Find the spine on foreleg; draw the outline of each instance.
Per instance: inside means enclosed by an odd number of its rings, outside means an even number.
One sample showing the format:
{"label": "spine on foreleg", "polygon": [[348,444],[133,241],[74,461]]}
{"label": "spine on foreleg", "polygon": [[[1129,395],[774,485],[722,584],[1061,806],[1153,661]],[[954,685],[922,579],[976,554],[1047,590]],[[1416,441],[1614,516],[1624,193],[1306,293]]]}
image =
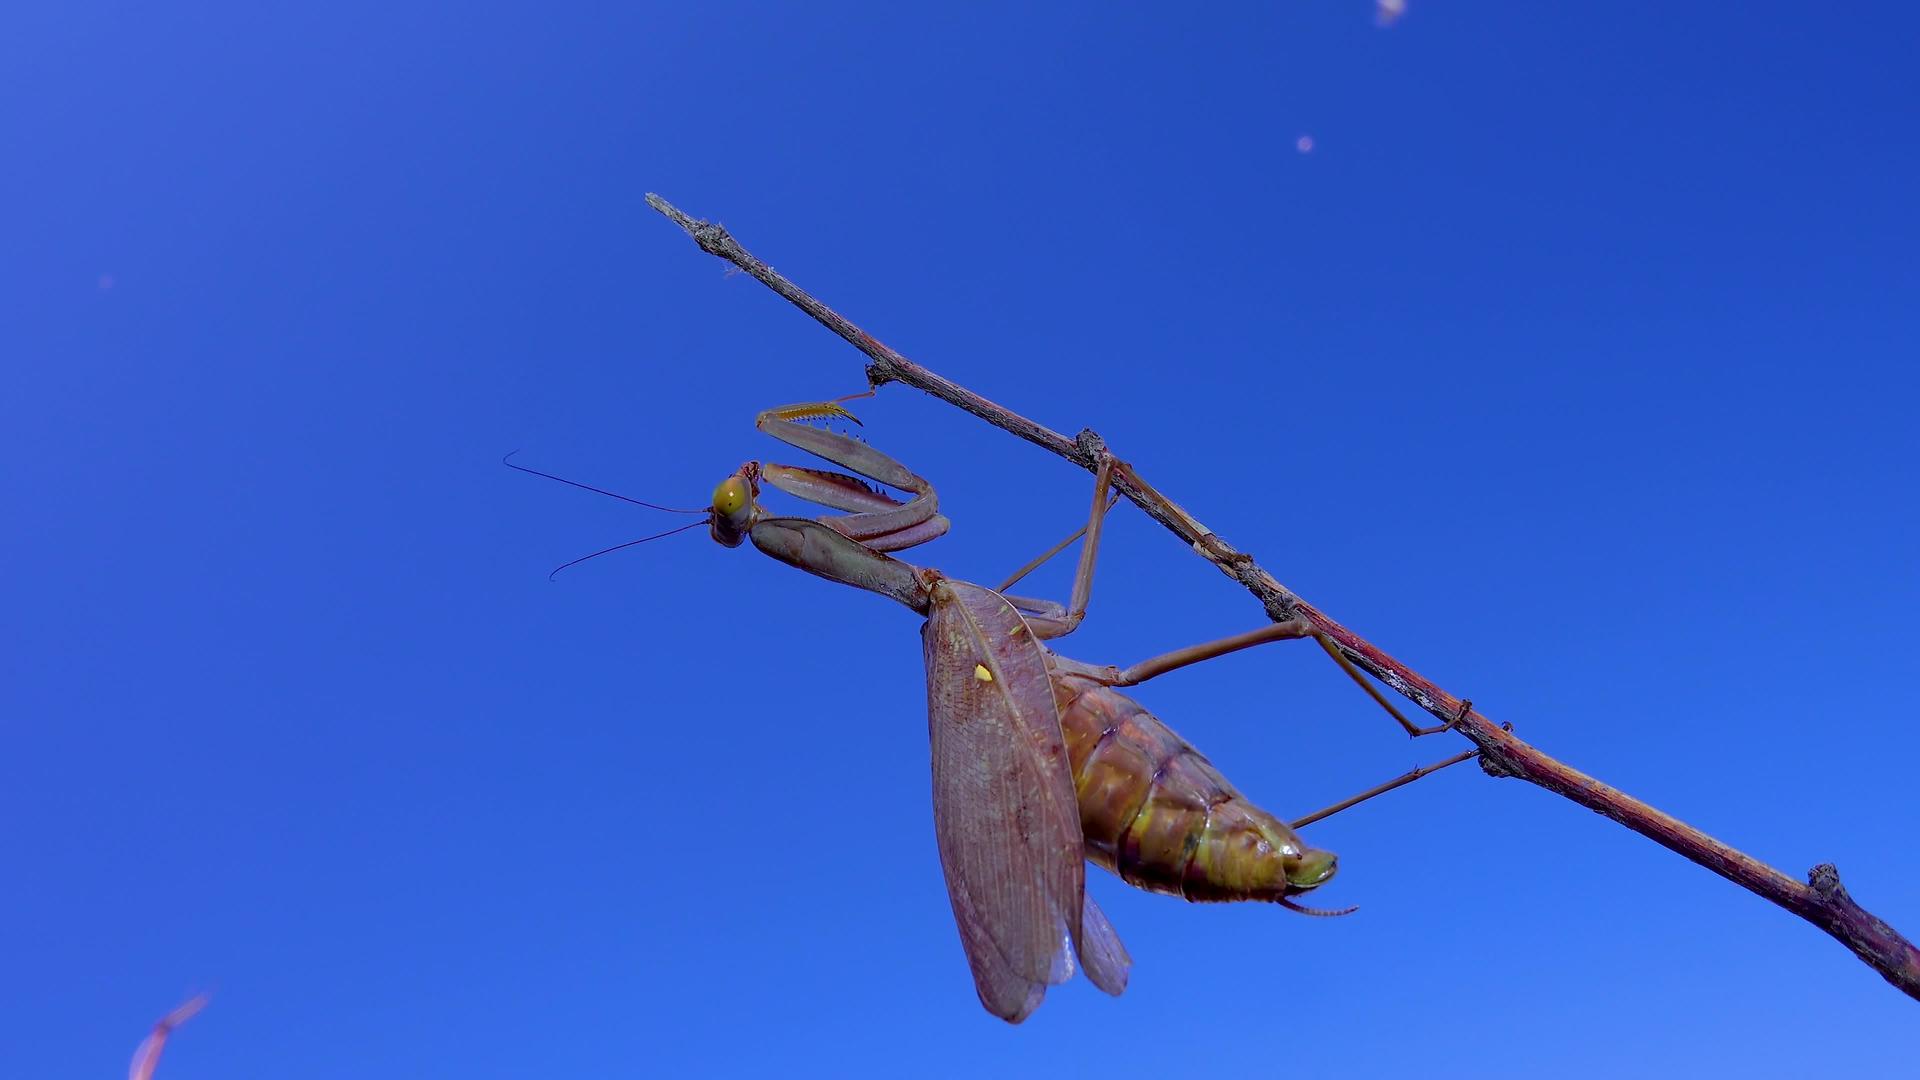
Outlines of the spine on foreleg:
{"label": "spine on foreleg", "polygon": [[1054,688],[1075,781],[1087,857],[1138,887],[1195,901],[1276,900],[1288,894],[1285,858],[1298,858],[1306,846],[1286,824],[1249,802],[1193,747],[1136,702],[1099,682],[1077,675],[1055,675]]}

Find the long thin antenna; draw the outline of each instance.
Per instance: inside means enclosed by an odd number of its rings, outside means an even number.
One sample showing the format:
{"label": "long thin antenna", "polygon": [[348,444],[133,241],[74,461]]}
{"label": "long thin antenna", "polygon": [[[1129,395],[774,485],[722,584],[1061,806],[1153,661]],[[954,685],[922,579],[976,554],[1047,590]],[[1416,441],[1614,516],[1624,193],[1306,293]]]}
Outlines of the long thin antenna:
{"label": "long thin antenna", "polygon": [[669,536],[704,525],[706,521],[698,521],[666,531],[606,548],[570,561],[555,568],[549,575],[549,582],[561,571],[596,557],[643,543]]}
{"label": "long thin antenna", "polygon": [[512,463],[510,459],[520,451],[514,450],[503,457],[502,464],[510,468],[644,507],[672,513],[707,515],[709,511],[705,509],[687,509],[667,507],[626,496],[548,473]]}

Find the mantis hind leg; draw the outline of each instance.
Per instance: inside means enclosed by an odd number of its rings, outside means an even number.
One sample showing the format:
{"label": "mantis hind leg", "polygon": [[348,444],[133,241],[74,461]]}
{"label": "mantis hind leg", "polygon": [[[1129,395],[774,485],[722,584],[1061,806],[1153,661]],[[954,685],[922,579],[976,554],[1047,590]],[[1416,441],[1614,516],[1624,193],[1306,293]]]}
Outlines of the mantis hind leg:
{"label": "mantis hind leg", "polygon": [[1247,648],[1275,641],[1313,638],[1362,690],[1388,713],[1411,738],[1451,730],[1459,719],[1425,727],[1412,723],[1344,655],[1336,644],[1304,619],[1295,618],[1284,622],[1270,624],[1248,632],[1199,643],[1158,655],[1124,668],[1108,667],[1088,674],[1113,687],[1135,685],[1165,673]]}
{"label": "mantis hind leg", "polygon": [[[1302,620],[1296,619],[1240,634],[1174,650],[1123,669],[1108,668],[1086,673],[1111,685],[1133,685],[1170,670],[1271,641],[1313,637],[1341,669],[1412,738],[1451,730],[1459,720],[1424,727],[1411,722],[1340,650],[1334,642]],[[1084,614],[1092,576],[1093,550],[1097,545],[1101,520],[1119,498],[1118,492],[1109,493],[1111,459],[1103,459],[1096,481],[1095,503],[1090,521],[1017,570],[995,589],[1002,594],[1083,536],[1088,538],[1082,550],[1082,565],[1076,577],[1074,606],[1069,609],[1051,601],[1007,595],[1007,599],[1026,617],[1040,638],[1059,637],[1075,628]]]}
{"label": "mantis hind leg", "polygon": [[[1459,721],[1459,717],[1444,723],[1424,727],[1414,724],[1389,701],[1366,675],[1353,664],[1330,638],[1322,634],[1315,634],[1315,639],[1340,668],[1370,697],[1394,718],[1408,735],[1415,738],[1451,730]],[[1464,708],[1460,716],[1465,715]]]}
{"label": "mantis hind leg", "polygon": [[1426,776],[1478,756],[1479,751],[1474,749],[1465,751],[1430,765],[1419,766],[1400,776],[1291,822],[1290,828],[1297,830],[1324,819],[1380,795],[1411,783]]}
{"label": "mantis hind leg", "polygon": [[[1310,625],[1297,618],[1238,635],[1202,643],[1157,656],[1125,669],[1109,668],[1093,676],[1114,685],[1133,685],[1159,674],[1231,652],[1272,641],[1313,637],[1334,661],[1374,702],[1387,712],[1410,738],[1450,731],[1458,720],[1423,727],[1412,722],[1350,661],[1330,638],[1315,632]],[[1088,522],[1007,577],[994,591],[1003,593],[1085,535],[1081,568],[1076,576],[1073,606],[1064,608],[1056,602],[1008,595],[1007,599],[1033,624],[1037,636],[1044,639],[1062,636],[1076,628],[1084,613],[1090,589],[1094,555],[1104,514],[1119,500],[1118,492],[1109,493],[1111,461],[1104,458],[1097,474],[1094,507]]]}

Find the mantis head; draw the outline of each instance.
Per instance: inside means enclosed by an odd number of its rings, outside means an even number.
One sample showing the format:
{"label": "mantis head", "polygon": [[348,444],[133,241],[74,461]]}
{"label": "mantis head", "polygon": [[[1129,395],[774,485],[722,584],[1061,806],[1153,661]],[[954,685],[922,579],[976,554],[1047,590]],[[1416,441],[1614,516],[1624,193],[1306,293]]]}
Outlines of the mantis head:
{"label": "mantis head", "polygon": [[757,503],[759,467],[757,462],[747,462],[737,471],[721,482],[714,491],[710,511],[710,530],[714,541],[728,547],[738,547],[745,539],[758,511]]}

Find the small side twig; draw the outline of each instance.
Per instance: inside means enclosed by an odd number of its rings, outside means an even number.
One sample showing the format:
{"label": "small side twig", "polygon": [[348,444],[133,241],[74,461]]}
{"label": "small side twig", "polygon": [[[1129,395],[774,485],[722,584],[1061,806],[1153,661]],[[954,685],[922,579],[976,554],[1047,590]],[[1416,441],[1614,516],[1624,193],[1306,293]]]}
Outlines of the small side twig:
{"label": "small side twig", "polygon": [[[1347,659],[1473,742],[1488,773],[1526,780],[1607,817],[1822,928],[1907,995],[1920,999],[1920,949],[1850,898],[1831,863],[1815,866],[1804,884],[1714,838],[1555,759],[1518,738],[1287,589],[1252,558],[1221,539],[1121,462],[1113,470],[1113,488],[1260,600],[1272,620],[1305,619],[1334,644]],[[1089,430],[1072,440],[913,363],[804,291],[743,248],[722,226],[690,217],[655,194],[647,194],[648,204],[683,228],[702,249],[739,267],[859,349],[869,358],[868,379],[875,387],[893,380],[919,389],[1091,471],[1104,444]]]}

